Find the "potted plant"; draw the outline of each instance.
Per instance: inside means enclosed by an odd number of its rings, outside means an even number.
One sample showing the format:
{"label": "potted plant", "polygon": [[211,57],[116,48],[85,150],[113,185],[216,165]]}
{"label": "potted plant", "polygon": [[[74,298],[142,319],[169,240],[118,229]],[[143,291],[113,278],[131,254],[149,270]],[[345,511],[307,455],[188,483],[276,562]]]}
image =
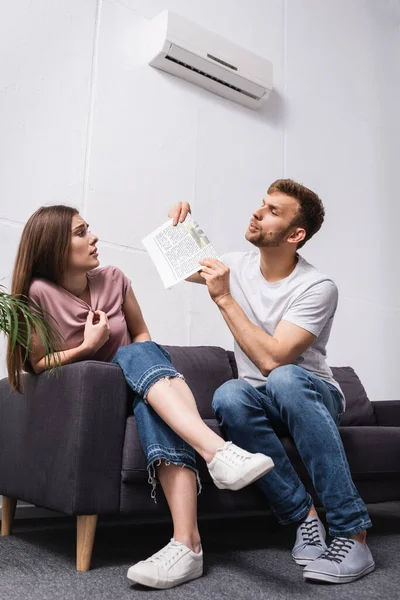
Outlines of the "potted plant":
{"label": "potted plant", "polygon": [[44,351],[46,357],[54,356],[53,365],[57,367],[57,354],[54,354],[55,350],[55,341],[58,337],[50,323],[53,317],[47,313],[39,306],[34,303],[24,296],[11,294],[7,293],[2,285],[0,288],[0,331],[8,337],[11,351],[13,351],[17,345],[21,348],[24,362],[28,357],[32,339],[32,333],[39,335]]}

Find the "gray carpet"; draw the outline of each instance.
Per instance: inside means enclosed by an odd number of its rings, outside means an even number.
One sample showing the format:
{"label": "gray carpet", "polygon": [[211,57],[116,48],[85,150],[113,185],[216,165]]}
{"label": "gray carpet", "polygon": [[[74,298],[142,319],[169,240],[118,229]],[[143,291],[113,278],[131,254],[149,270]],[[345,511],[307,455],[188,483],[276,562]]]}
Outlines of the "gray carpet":
{"label": "gray carpet", "polygon": [[91,572],[78,574],[74,568],[75,538],[74,521],[68,519],[42,520],[16,523],[13,536],[0,539],[0,600],[81,600],[170,599],[179,600],[258,599],[278,600],[292,598],[296,600],[309,599],[350,600],[400,600],[400,502],[369,506],[374,525],[369,536],[369,544],[376,561],[376,571],[357,582],[345,585],[337,585],[305,583],[302,578],[302,568],[293,563],[290,553],[295,529],[279,527],[272,518],[254,518],[235,520],[200,522],[205,554],[205,577],[172,590],[158,591],[130,584],[126,577],[126,571],[130,565],[154,552],[167,542],[171,532],[169,524],[146,525],[123,521],[100,521],[97,532]]}

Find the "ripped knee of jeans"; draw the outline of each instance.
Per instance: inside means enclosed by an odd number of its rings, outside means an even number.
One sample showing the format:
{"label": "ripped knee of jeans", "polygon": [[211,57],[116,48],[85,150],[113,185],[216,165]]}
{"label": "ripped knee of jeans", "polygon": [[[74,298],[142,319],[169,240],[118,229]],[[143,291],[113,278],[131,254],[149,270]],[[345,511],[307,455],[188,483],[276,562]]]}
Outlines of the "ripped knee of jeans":
{"label": "ripped knee of jeans", "polygon": [[157,503],[156,495],[156,491],[157,481],[155,468],[156,466],[156,462],[157,462],[157,466],[161,466],[161,459],[157,459],[159,461],[154,461],[149,465],[148,470],[148,483],[152,486],[151,493],[151,498],[155,501],[153,502]]}
{"label": "ripped knee of jeans", "polygon": [[158,458],[153,461],[148,467],[148,483],[152,486],[151,493],[151,497],[157,505],[156,491],[158,480],[156,474],[156,467],[158,467],[163,463],[167,467],[172,464],[179,467],[184,468],[189,468],[194,472],[196,477],[197,495],[201,495],[200,494],[202,490],[202,485],[198,470],[191,467],[183,463],[176,463],[172,461],[166,459]]}
{"label": "ripped knee of jeans", "polygon": [[162,377],[153,383],[148,389],[143,397],[145,402],[147,403],[147,397],[149,393],[153,386],[161,382],[167,382],[168,386],[172,385],[171,384],[171,379],[179,379],[183,381],[185,381],[185,377],[180,373],[177,372],[176,374]]}

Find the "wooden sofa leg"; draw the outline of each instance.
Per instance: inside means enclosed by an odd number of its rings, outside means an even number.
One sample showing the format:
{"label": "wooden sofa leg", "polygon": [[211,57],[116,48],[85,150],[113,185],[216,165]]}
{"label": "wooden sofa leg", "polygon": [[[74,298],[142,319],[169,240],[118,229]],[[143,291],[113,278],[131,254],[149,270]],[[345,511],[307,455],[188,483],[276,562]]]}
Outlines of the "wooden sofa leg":
{"label": "wooden sofa leg", "polygon": [[77,571],[84,572],[88,571],[90,569],[91,559],[97,523],[97,515],[83,515],[81,516],[77,516],[77,550],[76,565]]}
{"label": "wooden sofa leg", "polygon": [[1,533],[2,536],[7,536],[11,535],[12,527],[15,514],[17,500],[9,497],[3,496],[2,499],[2,510]]}

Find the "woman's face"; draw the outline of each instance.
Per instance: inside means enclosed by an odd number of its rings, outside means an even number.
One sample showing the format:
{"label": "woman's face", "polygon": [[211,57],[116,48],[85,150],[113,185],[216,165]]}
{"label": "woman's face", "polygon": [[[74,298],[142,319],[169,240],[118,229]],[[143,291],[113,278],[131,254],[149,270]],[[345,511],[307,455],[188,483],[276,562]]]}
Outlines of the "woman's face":
{"label": "woman's face", "polygon": [[71,226],[72,230],[71,235],[71,240],[68,258],[68,269],[75,272],[79,271],[86,272],[99,266],[97,250],[95,245],[99,238],[88,230],[88,225],[82,217],[78,214],[73,216]]}

